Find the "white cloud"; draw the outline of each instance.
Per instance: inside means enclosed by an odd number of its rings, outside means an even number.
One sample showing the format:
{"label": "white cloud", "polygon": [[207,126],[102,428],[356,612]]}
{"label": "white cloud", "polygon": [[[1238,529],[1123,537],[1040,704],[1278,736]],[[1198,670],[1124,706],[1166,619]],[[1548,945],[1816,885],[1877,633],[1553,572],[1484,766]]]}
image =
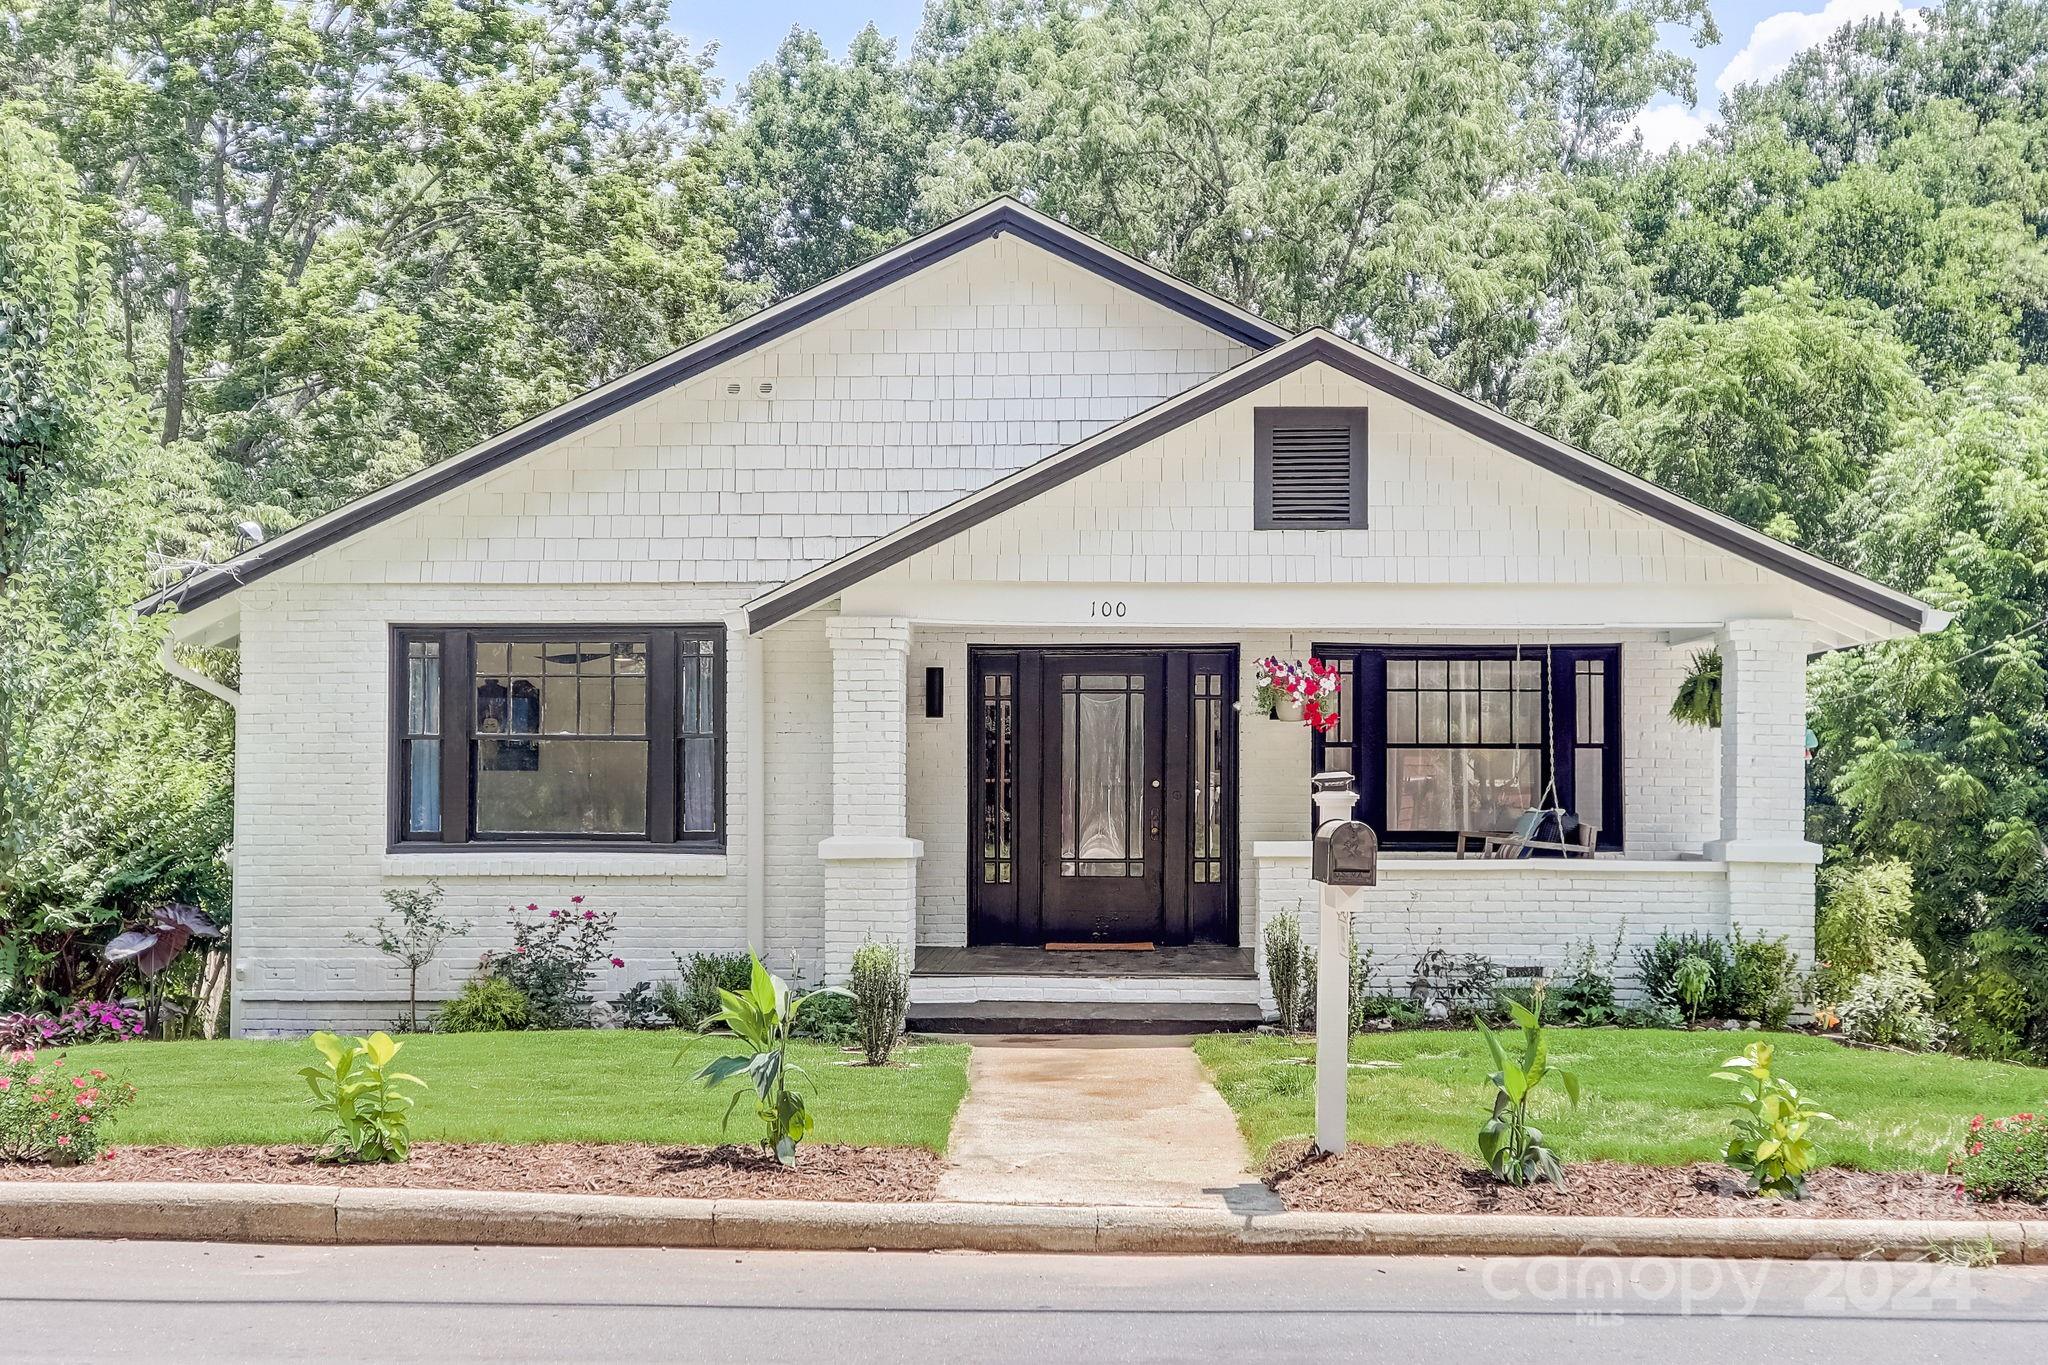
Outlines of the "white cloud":
{"label": "white cloud", "polygon": [[1704,139],[1712,123],[1709,117],[1681,104],[1668,103],[1644,108],[1632,118],[1628,127],[1641,135],[1647,151],[1657,155],[1688,146]]}
{"label": "white cloud", "polygon": [[1904,4],[1899,0],[1829,0],[1817,14],[1791,10],[1769,15],[1754,26],[1746,42],[1714,80],[1716,89],[1725,96],[1739,85],[1768,81],[1786,68],[1798,53],[1821,43],[1845,25],[1871,18],[1888,18],[1904,14],[1912,26],[1919,26],[1919,7]]}

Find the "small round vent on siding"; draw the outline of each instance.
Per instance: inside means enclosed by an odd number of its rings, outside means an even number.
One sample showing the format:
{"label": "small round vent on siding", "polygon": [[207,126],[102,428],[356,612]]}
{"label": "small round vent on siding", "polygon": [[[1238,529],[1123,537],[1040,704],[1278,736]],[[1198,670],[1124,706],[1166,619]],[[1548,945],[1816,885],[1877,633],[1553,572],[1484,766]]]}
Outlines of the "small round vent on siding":
{"label": "small round vent on siding", "polygon": [[742,390],[742,385],[737,382],[729,382],[726,386],[726,393],[730,396],[736,396],[740,394]]}
{"label": "small round vent on siding", "polygon": [[1258,409],[1255,414],[1255,526],[1260,529],[1339,529],[1365,526],[1365,414],[1363,409]]}
{"label": "small round vent on siding", "polygon": [[758,391],[761,396],[771,396],[774,390],[774,385],[772,381],[763,381],[758,386]]}

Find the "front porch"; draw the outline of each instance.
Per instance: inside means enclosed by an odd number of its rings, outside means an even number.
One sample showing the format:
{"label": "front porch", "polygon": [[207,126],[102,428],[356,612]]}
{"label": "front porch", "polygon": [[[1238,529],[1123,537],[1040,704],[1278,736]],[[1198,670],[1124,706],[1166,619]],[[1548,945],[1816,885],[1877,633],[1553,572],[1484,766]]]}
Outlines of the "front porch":
{"label": "front porch", "polygon": [[1107,950],[1069,950],[1015,944],[973,947],[921,946],[916,950],[911,986],[911,1026],[934,1033],[1187,1033],[1254,1026],[1264,1017],[1254,949],[1216,945],[1175,945]]}

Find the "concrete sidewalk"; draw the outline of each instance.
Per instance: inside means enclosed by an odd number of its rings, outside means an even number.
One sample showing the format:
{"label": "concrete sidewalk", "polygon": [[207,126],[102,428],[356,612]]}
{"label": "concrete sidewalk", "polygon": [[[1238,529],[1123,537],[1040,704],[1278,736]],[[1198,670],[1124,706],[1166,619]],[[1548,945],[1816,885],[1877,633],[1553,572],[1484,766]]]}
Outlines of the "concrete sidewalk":
{"label": "concrete sidewalk", "polygon": [[1278,1213],[1282,1203],[1250,1170],[1250,1156],[1231,1112],[1184,1039],[1159,1037],[973,1038],[969,1092],[956,1117],[937,1197],[943,1200],[976,1203],[1216,1209],[1241,1214]]}

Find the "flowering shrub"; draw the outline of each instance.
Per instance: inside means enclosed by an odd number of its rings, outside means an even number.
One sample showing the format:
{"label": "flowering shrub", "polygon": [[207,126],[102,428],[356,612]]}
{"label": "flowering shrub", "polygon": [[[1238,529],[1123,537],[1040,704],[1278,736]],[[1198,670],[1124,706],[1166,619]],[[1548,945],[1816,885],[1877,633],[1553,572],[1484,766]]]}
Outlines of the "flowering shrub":
{"label": "flowering shrub", "polygon": [[1304,663],[1296,661],[1283,662],[1269,655],[1255,665],[1256,707],[1262,714],[1273,715],[1283,700],[1302,706],[1304,723],[1321,732],[1326,732],[1338,725],[1340,708],[1340,675],[1336,668],[1312,657]]}
{"label": "flowering shrub", "polygon": [[0,1049],[16,1050],[41,1048],[66,1044],[129,1040],[144,1037],[145,1021],[142,1010],[111,1002],[89,1001],[72,1004],[59,1015],[16,1013],[0,1018]]}
{"label": "flowering shrub", "polygon": [[[616,914],[596,912],[582,906],[583,897],[575,895],[567,909],[553,909],[537,920],[525,920],[514,906],[512,949],[488,955],[486,964],[490,973],[512,984],[529,1004],[528,1027],[545,1029],[588,1028],[593,1025],[595,1000],[590,978],[601,962],[622,968],[625,964],[610,948],[616,925]],[[527,914],[540,914],[538,904],[525,906]]]}
{"label": "flowering shrub", "polygon": [[134,1086],[112,1080],[97,1067],[78,1074],[67,1074],[63,1057],[38,1066],[35,1052],[20,1048],[0,1055],[0,1160],[68,1165],[91,1160],[107,1150],[106,1126],[117,1111],[134,1101]]}
{"label": "flowering shrub", "polygon": [[2048,1118],[2023,1113],[1987,1121],[1981,1113],[1973,1118],[1963,1154],[1951,1162],[1950,1171],[1959,1176],[1962,1190],[1978,1200],[2010,1198],[2048,1204]]}

